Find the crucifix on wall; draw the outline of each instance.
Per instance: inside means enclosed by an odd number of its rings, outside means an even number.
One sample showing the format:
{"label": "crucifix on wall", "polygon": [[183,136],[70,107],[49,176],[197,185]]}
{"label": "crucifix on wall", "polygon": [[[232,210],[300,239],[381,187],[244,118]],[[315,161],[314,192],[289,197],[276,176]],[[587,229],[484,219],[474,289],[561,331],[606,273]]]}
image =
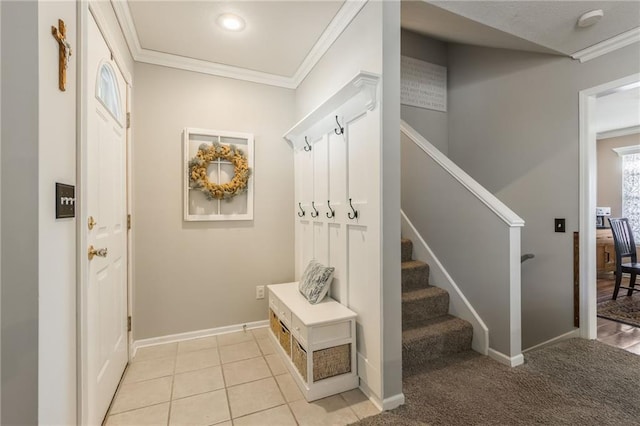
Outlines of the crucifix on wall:
{"label": "crucifix on wall", "polygon": [[70,43],[66,39],[66,27],[63,20],[59,19],[58,22],[58,28],[52,25],[52,34],[58,43],[59,45],[59,88],[62,92],[66,90],[66,71],[72,52]]}

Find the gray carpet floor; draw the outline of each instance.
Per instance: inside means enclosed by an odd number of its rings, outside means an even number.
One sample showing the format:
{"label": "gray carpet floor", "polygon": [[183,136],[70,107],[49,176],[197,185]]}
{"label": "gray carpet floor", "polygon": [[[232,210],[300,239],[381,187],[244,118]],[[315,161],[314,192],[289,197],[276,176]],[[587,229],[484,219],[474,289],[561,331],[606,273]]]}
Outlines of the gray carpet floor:
{"label": "gray carpet floor", "polygon": [[357,425],[365,426],[386,425],[615,425],[640,425],[640,356],[594,341],[570,339],[525,354],[525,364],[515,368],[509,368],[474,352],[466,352],[431,362],[424,368],[404,372],[403,387],[406,403],[397,409],[360,421]]}

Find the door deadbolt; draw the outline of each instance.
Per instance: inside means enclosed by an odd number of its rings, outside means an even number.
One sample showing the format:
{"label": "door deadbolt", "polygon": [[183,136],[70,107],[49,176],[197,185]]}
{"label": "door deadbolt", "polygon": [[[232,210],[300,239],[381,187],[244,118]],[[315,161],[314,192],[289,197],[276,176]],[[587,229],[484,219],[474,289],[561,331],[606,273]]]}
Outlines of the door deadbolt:
{"label": "door deadbolt", "polygon": [[89,216],[88,221],[88,229],[91,230],[97,225],[97,223],[92,216]]}
{"label": "door deadbolt", "polygon": [[88,259],[91,260],[96,256],[101,257],[107,257],[108,252],[107,248],[96,249],[91,245],[88,250]]}

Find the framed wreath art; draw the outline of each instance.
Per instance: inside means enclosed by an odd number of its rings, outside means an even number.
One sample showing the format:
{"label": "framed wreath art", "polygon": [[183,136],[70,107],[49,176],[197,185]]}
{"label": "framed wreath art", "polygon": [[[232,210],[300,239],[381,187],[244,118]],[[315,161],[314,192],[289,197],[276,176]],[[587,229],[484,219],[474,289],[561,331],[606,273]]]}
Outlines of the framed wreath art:
{"label": "framed wreath art", "polygon": [[[227,146],[215,142],[211,145],[203,144],[199,147],[197,154],[189,162],[189,171],[190,187],[193,189],[198,189],[205,193],[206,197],[211,200],[229,199],[235,196],[246,192],[251,169],[250,171],[247,158],[243,151],[233,145]],[[226,183],[215,183],[210,181],[208,169],[211,162],[216,160],[225,160],[234,165],[234,175],[231,181]]]}
{"label": "framed wreath art", "polygon": [[253,134],[186,128],[183,133],[185,182],[184,183],[184,221],[253,220],[253,181],[252,177],[253,159]]}

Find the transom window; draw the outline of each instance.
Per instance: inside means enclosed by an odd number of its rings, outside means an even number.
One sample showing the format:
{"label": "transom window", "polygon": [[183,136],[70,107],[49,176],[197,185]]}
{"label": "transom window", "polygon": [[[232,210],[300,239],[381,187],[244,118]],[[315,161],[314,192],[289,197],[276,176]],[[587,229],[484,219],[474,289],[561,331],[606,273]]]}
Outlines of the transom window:
{"label": "transom window", "polygon": [[116,75],[111,65],[105,62],[101,66],[98,74],[98,78],[96,90],[96,96],[118,122],[122,121],[122,106]]}

